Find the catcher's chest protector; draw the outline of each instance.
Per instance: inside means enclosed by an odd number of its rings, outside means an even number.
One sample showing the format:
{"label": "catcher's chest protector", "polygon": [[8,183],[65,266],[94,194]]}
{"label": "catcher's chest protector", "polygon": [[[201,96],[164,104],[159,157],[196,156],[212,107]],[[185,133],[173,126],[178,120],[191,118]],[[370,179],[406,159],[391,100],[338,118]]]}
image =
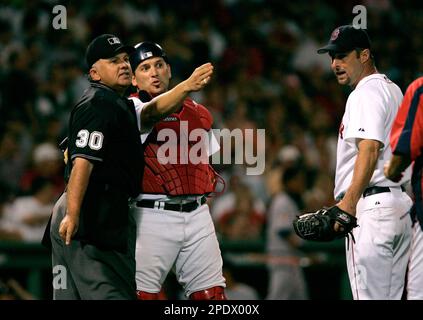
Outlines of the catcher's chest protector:
{"label": "catcher's chest protector", "polygon": [[[166,194],[174,196],[179,195],[199,195],[209,193],[214,191],[215,183],[215,172],[208,163],[208,157],[206,153],[207,148],[200,148],[202,144],[208,144],[209,140],[206,134],[211,128],[213,120],[209,111],[203,106],[196,103],[188,97],[184,102],[181,111],[170,115],[161,121],[157,123],[145,142],[144,147],[145,168],[142,183],[142,193],[151,193]],[[201,162],[197,164],[192,163],[189,155],[192,148],[195,150],[201,150]],[[171,155],[168,150],[165,156],[170,162],[163,165],[163,159],[158,160],[158,152],[161,147],[163,151],[171,149],[176,158]],[[192,141],[189,140],[191,132],[196,129],[202,129],[204,137],[197,137]],[[168,132],[164,141],[158,141],[158,136],[160,132]],[[173,143],[169,143],[169,138],[168,133],[177,139]],[[161,131],[167,129],[169,131]]]}

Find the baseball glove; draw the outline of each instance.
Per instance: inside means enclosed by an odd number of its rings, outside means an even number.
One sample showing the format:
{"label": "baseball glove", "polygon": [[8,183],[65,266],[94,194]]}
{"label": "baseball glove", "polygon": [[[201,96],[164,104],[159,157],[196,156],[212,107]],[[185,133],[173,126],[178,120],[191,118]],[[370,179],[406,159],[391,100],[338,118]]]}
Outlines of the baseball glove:
{"label": "baseball glove", "polygon": [[[352,236],[352,229],[357,227],[357,219],[353,216],[336,206],[333,206],[329,208],[324,208],[312,213],[307,213],[297,217],[293,222],[294,229],[297,235],[306,240],[319,241],[330,241],[345,237],[350,233]],[[335,231],[334,226],[336,221],[343,227],[339,231]]]}

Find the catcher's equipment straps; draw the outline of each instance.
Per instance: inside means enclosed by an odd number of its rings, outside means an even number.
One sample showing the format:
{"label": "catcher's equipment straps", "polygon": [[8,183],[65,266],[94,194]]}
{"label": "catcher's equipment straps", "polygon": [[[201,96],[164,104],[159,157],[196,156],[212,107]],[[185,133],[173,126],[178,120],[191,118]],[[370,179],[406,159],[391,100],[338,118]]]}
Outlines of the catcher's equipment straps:
{"label": "catcher's equipment straps", "polygon": [[[209,164],[209,170],[214,174],[213,191],[213,192],[207,194],[207,197],[210,197],[223,194],[225,192],[226,188],[226,183],[222,176],[218,174],[214,168]],[[221,190],[217,190],[217,187],[218,185],[222,186]]]}

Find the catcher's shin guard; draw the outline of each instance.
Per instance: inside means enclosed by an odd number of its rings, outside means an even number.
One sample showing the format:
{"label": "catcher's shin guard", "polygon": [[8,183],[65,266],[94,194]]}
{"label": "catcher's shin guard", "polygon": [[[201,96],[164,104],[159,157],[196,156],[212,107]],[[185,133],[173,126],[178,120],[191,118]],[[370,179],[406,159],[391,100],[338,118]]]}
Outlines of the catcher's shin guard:
{"label": "catcher's shin guard", "polygon": [[163,300],[160,293],[151,293],[143,291],[138,291],[137,289],[137,299],[140,300]]}
{"label": "catcher's shin guard", "polygon": [[190,295],[190,300],[227,300],[227,299],[224,292],[224,288],[220,286],[216,286],[208,289],[202,290],[195,292]]}

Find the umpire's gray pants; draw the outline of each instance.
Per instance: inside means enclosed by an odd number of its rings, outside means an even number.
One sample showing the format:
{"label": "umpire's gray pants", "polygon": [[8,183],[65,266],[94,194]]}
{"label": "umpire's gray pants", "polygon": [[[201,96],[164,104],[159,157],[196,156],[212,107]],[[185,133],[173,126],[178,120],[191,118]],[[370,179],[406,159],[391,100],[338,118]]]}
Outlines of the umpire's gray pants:
{"label": "umpire's gray pants", "polygon": [[93,245],[87,244],[83,244],[77,240],[72,240],[70,245],[66,246],[64,242],[60,237],[58,232],[60,223],[65,215],[66,209],[66,193],[64,193],[55,204],[50,230],[52,246],[53,288],[53,300],[90,300],[121,299],[132,300],[136,299],[135,270],[134,245],[135,245],[135,228],[131,228],[128,253],[124,254],[113,250],[102,250]]}

